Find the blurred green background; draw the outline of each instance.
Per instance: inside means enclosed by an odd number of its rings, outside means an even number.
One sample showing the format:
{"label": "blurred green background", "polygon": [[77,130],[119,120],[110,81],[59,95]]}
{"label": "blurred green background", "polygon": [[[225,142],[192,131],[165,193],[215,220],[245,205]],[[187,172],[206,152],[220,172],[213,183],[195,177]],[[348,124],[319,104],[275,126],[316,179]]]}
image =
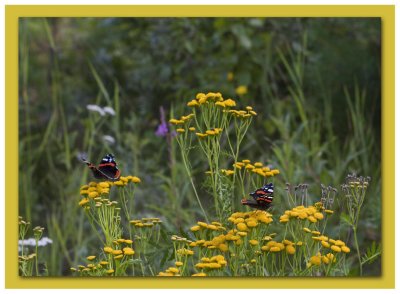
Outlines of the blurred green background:
{"label": "blurred green background", "polygon": [[[142,180],[135,201],[136,217],[157,216],[163,218],[165,229],[173,233],[186,230],[201,215],[198,205],[191,201],[193,193],[185,176],[177,146],[166,138],[155,134],[161,119],[159,111],[165,111],[167,121],[173,114],[182,115],[187,102],[199,92],[221,92],[225,98],[233,98],[242,106],[251,105],[258,114],[246,137],[240,157],[263,162],[281,170],[281,175],[276,180],[276,206],[286,209],[284,183],[308,183],[311,197],[316,201],[321,197],[320,184],[331,185],[339,189],[349,172],[372,177],[360,225],[360,248],[363,253],[372,241],[380,242],[381,206],[381,22],[379,18],[47,18],[19,18],[19,214],[36,225],[44,226],[53,244],[43,249],[49,275],[69,275],[69,268],[98,247],[82,209],[78,206],[80,185],[92,180],[90,172],[79,159],[83,152],[96,164],[106,152],[113,152],[123,173],[139,176]],[[90,104],[113,107],[115,114],[102,116],[87,109]],[[206,163],[194,158],[195,176],[200,184],[207,167]],[[375,265],[365,269],[367,275],[380,275],[380,267]],[[340,230],[341,222],[337,218],[330,230]],[[211,205],[211,198],[204,192],[202,202]],[[240,86],[247,86],[246,93],[239,95],[236,90]],[[114,143],[104,139],[105,135],[113,137]]]}

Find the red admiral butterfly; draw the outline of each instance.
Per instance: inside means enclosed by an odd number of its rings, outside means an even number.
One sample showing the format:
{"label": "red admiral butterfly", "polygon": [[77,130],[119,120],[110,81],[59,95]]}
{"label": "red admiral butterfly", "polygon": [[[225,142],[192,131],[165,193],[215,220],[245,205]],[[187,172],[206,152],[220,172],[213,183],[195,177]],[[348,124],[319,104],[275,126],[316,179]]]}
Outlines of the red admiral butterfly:
{"label": "red admiral butterfly", "polygon": [[111,154],[107,154],[101,161],[97,168],[95,165],[83,158],[82,157],[83,162],[87,164],[88,166],[92,171],[95,178],[98,179],[106,180],[115,181],[119,179],[121,174],[120,170],[118,168],[113,155]]}
{"label": "red admiral butterfly", "polygon": [[264,186],[249,194],[249,195],[253,197],[253,199],[242,199],[241,203],[243,204],[241,205],[247,205],[253,208],[264,210],[268,209],[270,207],[273,200],[273,196],[274,188],[272,183],[265,185]]}

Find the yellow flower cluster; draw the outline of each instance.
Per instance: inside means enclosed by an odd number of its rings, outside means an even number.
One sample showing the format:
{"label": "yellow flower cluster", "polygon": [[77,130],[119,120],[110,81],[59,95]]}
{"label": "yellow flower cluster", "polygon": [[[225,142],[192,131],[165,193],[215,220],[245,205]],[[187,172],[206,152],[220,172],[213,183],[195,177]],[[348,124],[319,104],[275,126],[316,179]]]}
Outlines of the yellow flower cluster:
{"label": "yellow flower cluster", "polygon": [[135,183],[139,183],[141,182],[140,178],[139,178],[135,176],[129,176],[125,177],[121,176],[119,180],[114,182],[114,185],[118,187],[122,187],[128,185],[129,182]]}
{"label": "yellow flower cluster", "polygon": [[184,125],[185,123],[190,121],[190,119],[194,116],[193,112],[192,114],[189,114],[185,116],[181,116],[181,117],[182,118],[178,119],[173,118],[169,120],[170,123],[176,125]]}
{"label": "yellow flower cluster", "polygon": [[182,249],[179,249],[175,252],[179,255],[184,256],[192,255],[195,253],[193,252],[195,251],[184,248],[180,248]]}
{"label": "yellow flower cluster", "polygon": [[207,276],[206,273],[202,272],[194,274],[190,275],[193,277],[202,277]]}
{"label": "yellow flower cluster", "polygon": [[[229,249],[229,241],[238,246],[243,244],[243,239],[250,231],[261,223],[268,224],[272,222],[272,215],[264,211],[254,211],[250,212],[235,212],[227,219],[237,227],[230,230],[225,234],[220,234],[209,240],[200,239],[200,240],[190,242],[189,247],[204,247],[208,249],[216,249],[226,253]],[[227,229],[218,222],[213,222],[209,224],[202,222],[198,222],[197,225],[190,228],[193,233],[201,230],[222,231]],[[254,240],[250,240],[250,244],[254,245]]]}
{"label": "yellow flower cluster", "polygon": [[235,224],[238,230],[243,232],[248,231],[253,228],[256,227],[261,223],[268,224],[272,222],[273,221],[272,216],[271,214],[265,211],[257,210],[256,211],[246,212],[236,212],[231,215],[227,220]]}
{"label": "yellow flower cluster", "polygon": [[188,238],[178,236],[176,235],[172,235],[171,238],[172,241],[187,243],[191,243],[193,241],[186,239]]}
{"label": "yellow flower cluster", "polygon": [[191,231],[194,232],[201,230],[205,230],[206,229],[214,231],[222,230],[226,230],[227,229],[223,227],[221,223],[215,221],[210,224],[208,224],[204,222],[198,221],[196,226],[191,227]]}
{"label": "yellow flower cluster", "polygon": [[[114,273],[114,270],[109,268],[111,264],[107,261],[101,260],[99,262],[95,263],[90,263],[84,266],[85,265],[78,265],[77,268],[73,267],[69,269],[73,272],[79,272],[83,274],[90,275],[98,275],[99,272],[105,274],[110,274]],[[89,256],[85,259],[92,261],[96,259],[96,256]]]}
{"label": "yellow flower cluster", "polygon": [[274,240],[268,241],[265,245],[261,247],[261,250],[267,252],[286,252],[286,253],[291,255],[295,254],[296,250],[295,246],[302,246],[303,243],[301,241],[296,243],[293,242],[285,239],[281,242],[273,241]]}
{"label": "yellow flower cluster", "polygon": [[324,217],[323,213],[319,211],[323,209],[317,205],[319,203],[316,203],[316,205],[306,207],[302,206],[297,206],[290,210],[286,210],[284,214],[280,216],[280,220],[278,220],[282,223],[287,223],[291,219],[307,220],[312,223],[316,223],[318,221],[322,220]]}
{"label": "yellow flower cluster", "polygon": [[314,266],[320,266],[322,262],[323,263],[325,264],[334,263],[336,262],[336,258],[333,253],[329,253],[325,255],[321,255],[321,253],[319,252],[315,255],[310,257],[308,264],[307,262],[307,267]]}
{"label": "yellow flower cluster", "polygon": [[248,90],[247,86],[243,85],[238,86],[235,90],[236,94],[240,96],[246,94],[247,94]]}
{"label": "yellow flower cluster", "polygon": [[95,183],[97,182],[91,182],[87,185],[83,185],[80,189],[80,195],[93,199],[100,196],[100,195],[109,194],[110,190],[110,187],[114,185],[114,182],[108,181],[104,181],[106,182],[101,182]]}
{"label": "yellow flower cluster", "polygon": [[162,222],[159,218],[155,218],[156,217],[152,218],[143,218],[139,220],[132,220],[131,219],[130,224],[138,228],[149,228],[154,226],[155,225],[162,223]]}
{"label": "yellow flower cluster", "polygon": [[321,236],[313,236],[312,239],[321,243],[322,247],[330,249],[335,252],[338,253],[342,252],[344,253],[348,253],[350,252],[350,248],[346,246],[345,242],[344,242],[341,240],[335,240],[323,235]]}
{"label": "yellow flower cluster", "polygon": [[204,138],[210,136],[216,136],[220,134],[221,134],[223,129],[221,128],[212,128],[214,129],[206,130],[205,133],[196,132],[196,135],[200,138]]}
{"label": "yellow flower cluster", "polygon": [[121,259],[125,256],[129,256],[134,255],[135,251],[130,247],[126,245],[130,245],[134,242],[133,241],[128,239],[118,239],[112,242],[114,244],[116,248],[115,249],[109,246],[103,248],[103,251],[107,254],[108,254],[112,255],[115,260]]}
{"label": "yellow flower cluster", "polygon": [[[227,112],[235,117],[240,118],[245,118],[243,119],[249,118],[253,116],[255,116],[258,114],[253,110],[252,110],[252,107],[248,106],[247,105],[246,110],[238,110],[232,109],[227,111]],[[251,110],[247,110],[250,109],[251,109]]]}
{"label": "yellow flower cluster", "polygon": [[210,257],[212,258],[206,257],[201,258],[201,262],[196,264],[195,267],[199,269],[213,270],[222,268],[223,267],[227,265],[227,261],[225,259],[223,255],[218,255],[214,256]]}
{"label": "yellow flower cluster", "polygon": [[221,173],[226,176],[230,176],[234,174],[234,170],[231,170],[221,169]]}
{"label": "yellow flower cluster", "polygon": [[78,265],[77,268],[73,267],[72,267],[69,269],[73,272],[77,272],[86,273],[88,274],[93,273],[97,271],[102,271],[106,273],[108,273],[108,270],[106,269],[109,263],[106,261],[101,261],[97,263],[92,263],[85,265],[87,266],[82,265]]}
{"label": "yellow flower cluster", "polygon": [[246,159],[243,160],[239,162],[235,162],[233,165],[234,168],[240,170],[244,169],[245,170],[254,173],[263,177],[272,177],[280,173],[281,172],[277,169],[273,169],[271,170],[268,166],[264,166],[261,162],[256,162],[252,164],[250,160]]}
{"label": "yellow flower cluster", "polygon": [[[80,189],[80,195],[85,196],[78,204],[83,207],[87,206],[92,198],[96,203],[96,207],[100,207],[102,204],[106,204],[110,205],[111,201],[110,203],[107,199],[101,198],[105,195],[108,195],[110,192],[110,187],[115,186],[120,187],[128,185],[129,182],[134,183],[139,183],[142,181],[138,177],[130,175],[126,177],[121,176],[119,180],[114,182],[109,181],[95,182],[91,182],[87,185],[83,185]],[[111,202],[115,204],[117,202]]]}
{"label": "yellow flower cluster", "polygon": [[169,267],[168,269],[163,272],[161,272],[156,276],[180,276],[179,271],[180,270],[176,267]]}
{"label": "yellow flower cluster", "polygon": [[205,104],[206,105],[213,103],[217,106],[225,108],[226,107],[232,107],[236,106],[236,102],[232,99],[228,99],[224,100],[221,93],[216,93],[210,92],[206,94],[202,93],[198,93],[195,97],[197,98],[192,100],[187,103],[187,106],[192,107],[197,107]]}

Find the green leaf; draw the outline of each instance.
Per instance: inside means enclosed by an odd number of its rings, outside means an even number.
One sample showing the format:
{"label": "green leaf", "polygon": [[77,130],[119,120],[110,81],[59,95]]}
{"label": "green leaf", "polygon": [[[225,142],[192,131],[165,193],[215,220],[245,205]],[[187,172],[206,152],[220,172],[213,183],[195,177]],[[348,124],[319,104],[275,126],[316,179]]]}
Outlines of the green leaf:
{"label": "green leaf", "polygon": [[367,247],[367,251],[362,258],[362,264],[366,264],[364,263],[370,264],[377,260],[377,259],[381,254],[381,244],[377,245],[376,244],[375,240],[368,249]]}
{"label": "green leaf", "polygon": [[352,224],[350,216],[344,213],[342,213],[340,217],[341,222],[345,223],[350,226],[354,225]]}

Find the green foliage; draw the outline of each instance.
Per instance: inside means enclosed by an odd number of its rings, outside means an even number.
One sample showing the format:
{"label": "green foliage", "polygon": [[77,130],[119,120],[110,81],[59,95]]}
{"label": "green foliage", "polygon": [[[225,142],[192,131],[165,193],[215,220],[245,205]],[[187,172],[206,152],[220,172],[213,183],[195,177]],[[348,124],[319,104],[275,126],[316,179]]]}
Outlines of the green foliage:
{"label": "green foliage", "polygon": [[[160,122],[160,106],[167,114],[183,113],[184,102],[199,92],[220,91],[223,95],[252,106],[257,113],[241,145],[239,157],[267,163],[281,171],[276,183],[275,204],[288,209],[289,203],[284,191],[285,183],[309,183],[309,199],[316,202],[320,197],[320,183],[338,187],[349,172],[372,176],[360,215],[357,233],[362,256],[372,241],[379,242],[381,237],[381,128],[380,19],[376,18],[48,18],[20,18],[19,37],[19,213],[33,223],[46,227],[53,242],[42,255],[50,275],[70,275],[70,267],[79,263],[82,257],[98,249],[95,245],[96,237],[78,204],[77,188],[88,181],[89,173],[79,160],[82,152],[96,163],[107,151],[115,154],[122,173],[140,175],[143,184],[129,204],[137,219],[156,214],[163,216],[165,230],[171,232],[186,231],[194,219],[200,219],[203,214],[198,204],[198,198],[207,214],[214,204],[204,185],[199,188],[197,197],[187,179],[185,165],[180,160],[180,151],[170,132],[167,137],[157,137],[154,133]],[[208,165],[194,155],[191,164],[193,181],[203,182]],[[327,229],[341,236],[347,235],[349,229],[335,213]],[[112,107],[116,115],[102,116],[85,108],[89,104]],[[169,246],[159,244],[160,268],[170,261]],[[365,267],[365,274],[381,274],[374,269]],[[247,92],[239,95],[238,86],[246,86]],[[114,137],[114,144],[104,140],[105,135]],[[344,211],[339,202],[335,209]],[[238,192],[236,202],[242,197]]]}

